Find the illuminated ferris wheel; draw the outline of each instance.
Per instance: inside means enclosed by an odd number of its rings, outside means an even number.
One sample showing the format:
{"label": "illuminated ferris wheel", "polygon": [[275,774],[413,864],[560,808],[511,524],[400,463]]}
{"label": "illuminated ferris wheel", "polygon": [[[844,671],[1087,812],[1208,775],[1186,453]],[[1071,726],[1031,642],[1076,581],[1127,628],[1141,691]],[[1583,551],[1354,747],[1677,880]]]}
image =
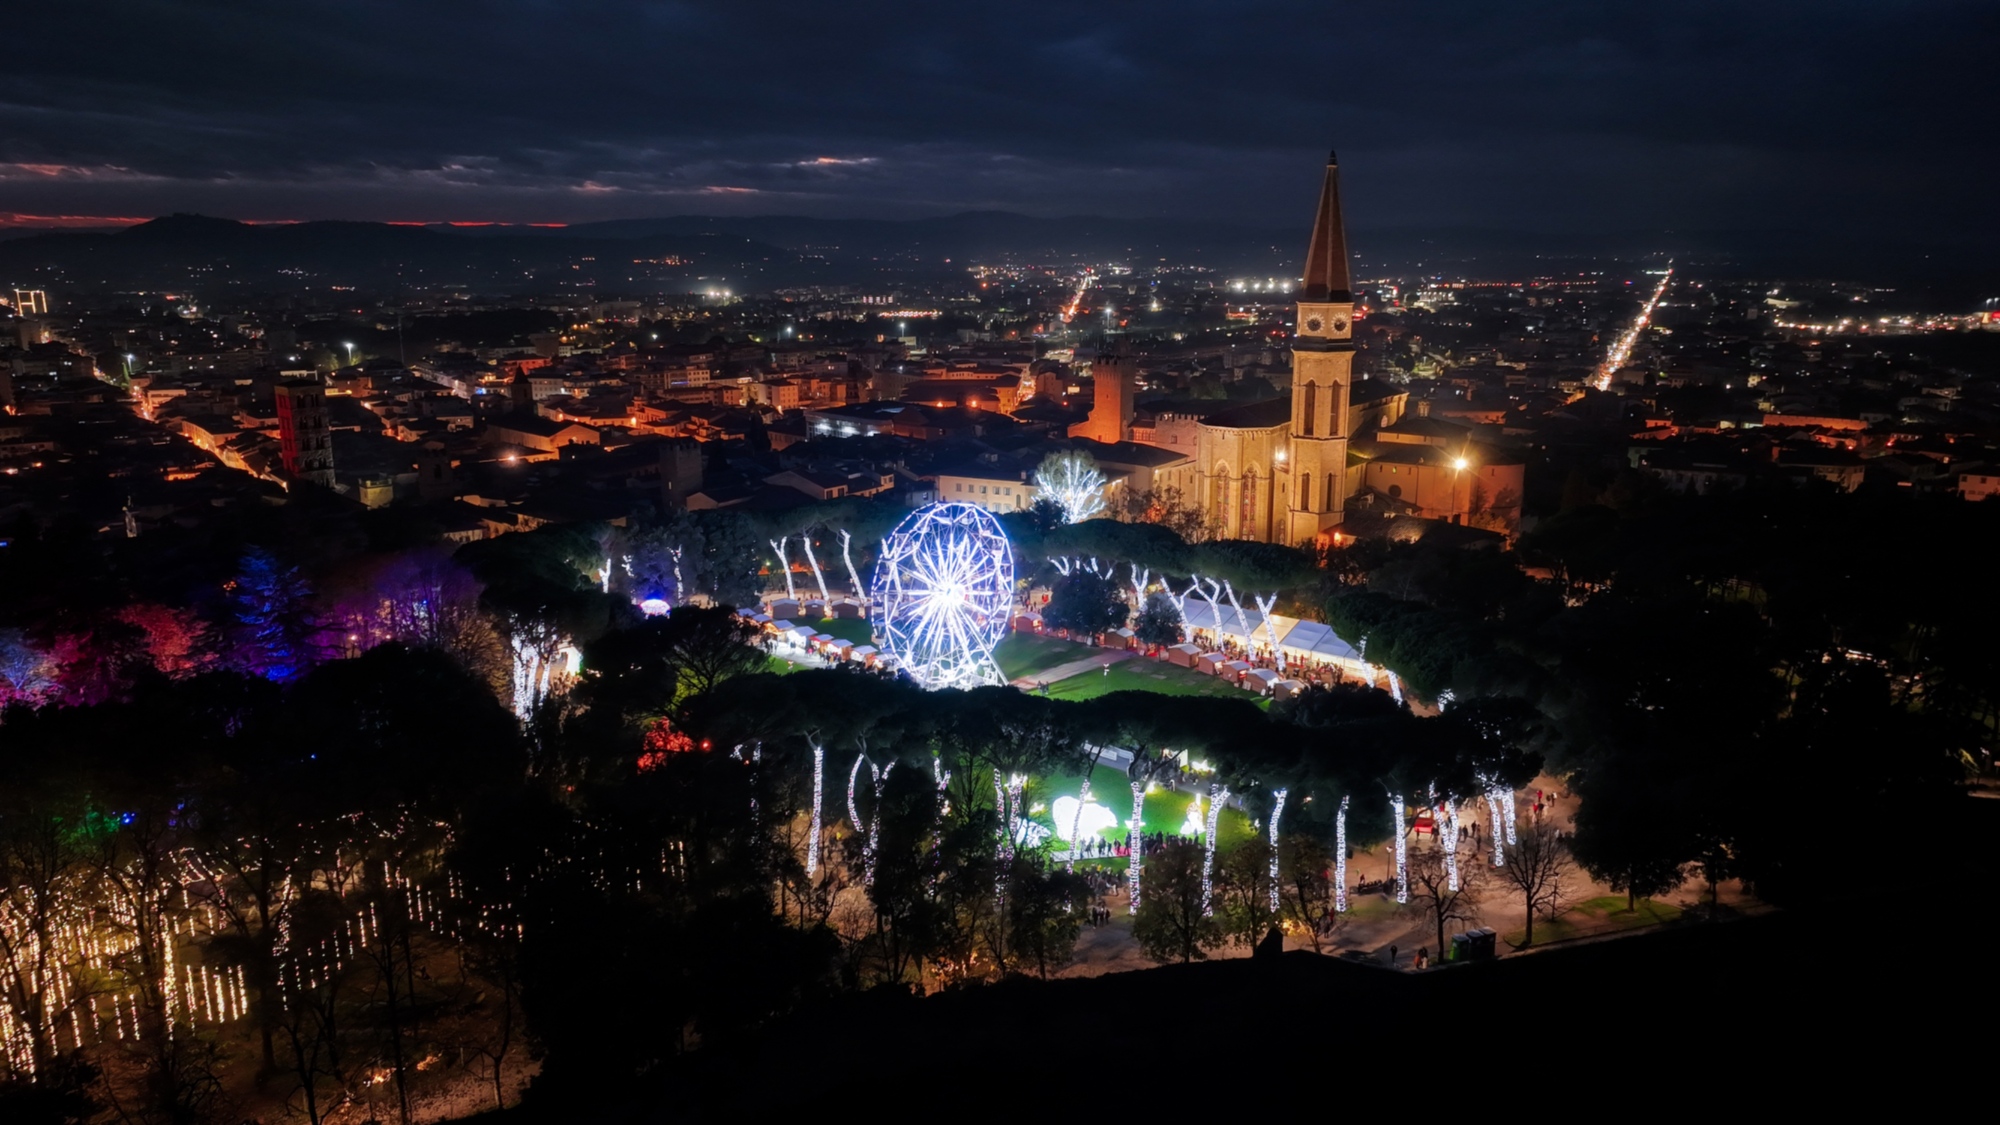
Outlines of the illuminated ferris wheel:
{"label": "illuminated ferris wheel", "polygon": [[1005,682],[990,654],[1005,633],[1013,600],[1014,570],[1009,542],[994,515],[975,505],[939,502],[911,514],[884,540],[871,591],[885,648],[925,688],[966,688]]}

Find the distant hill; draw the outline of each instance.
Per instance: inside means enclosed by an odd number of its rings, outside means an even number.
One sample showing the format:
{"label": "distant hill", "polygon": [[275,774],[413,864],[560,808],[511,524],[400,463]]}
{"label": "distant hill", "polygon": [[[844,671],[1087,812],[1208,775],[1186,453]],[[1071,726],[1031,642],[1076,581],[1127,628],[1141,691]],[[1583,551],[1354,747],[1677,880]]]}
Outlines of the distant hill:
{"label": "distant hill", "polygon": [[[0,240],[0,283],[75,290],[227,287],[242,292],[349,286],[368,289],[459,287],[490,294],[578,290],[630,295],[724,289],[748,292],[806,283],[875,284],[957,274],[976,263],[1157,265],[1202,266],[1222,276],[1284,276],[1297,269],[1307,233],[1299,228],[1151,218],[1044,217],[980,210],[915,220],[824,219],[799,216],[674,216],[586,223],[567,227],[408,225],[350,222],[248,224],[196,215],[173,215],[116,231],[52,232]],[[1834,240],[1801,230],[1647,231],[1578,236],[1479,228],[1360,228],[1350,232],[1359,277],[1425,274],[1497,278],[1599,271],[1617,273],[1675,258],[1689,274],[1714,277],[1820,277],[1880,286],[1922,289],[1950,303],[2000,294],[1994,255],[1971,243],[1919,247],[1858,234]]]}
{"label": "distant hill", "polygon": [[606,239],[555,231],[545,235],[509,232],[475,240],[423,227],[353,222],[249,224],[197,215],[172,215],[113,232],[52,232],[0,242],[0,282],[71,290],[190,289],[211,292],[219,285],[245,293],[343,286],[372,289],[460,286],[484,292],[548,291],[563,287],[682,292],[704,288],[747,287],[796,274],[800,256],[781,248],[715,232]]}

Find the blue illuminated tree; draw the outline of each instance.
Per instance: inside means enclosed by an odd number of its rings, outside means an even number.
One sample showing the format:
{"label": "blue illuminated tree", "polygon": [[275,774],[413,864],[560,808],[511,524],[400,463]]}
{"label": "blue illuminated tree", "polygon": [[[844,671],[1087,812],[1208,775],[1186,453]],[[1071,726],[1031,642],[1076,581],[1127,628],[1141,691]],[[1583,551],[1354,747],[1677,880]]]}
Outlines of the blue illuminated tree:
{"label": "blue illuminated tree", "polygon": [[244,555],[232,591],[236,620],[236,663],[242,670],[280,683],[298,678],[316,659],[317,628],[310,611],[311,588],[297,568],[284,564],[264,549],[252,547]]}

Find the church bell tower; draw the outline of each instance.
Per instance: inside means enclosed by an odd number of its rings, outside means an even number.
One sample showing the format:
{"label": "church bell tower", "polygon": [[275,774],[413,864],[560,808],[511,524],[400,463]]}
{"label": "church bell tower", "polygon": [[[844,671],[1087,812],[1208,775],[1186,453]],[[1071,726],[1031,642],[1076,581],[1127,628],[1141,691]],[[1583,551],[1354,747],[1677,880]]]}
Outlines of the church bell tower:
{"label": "church bell tower", "polygon": [[1340,203],[1337,160],[1330,153],[1297,303],[1297,327],[1293,353],[1291,421],[1288,439],[1287,544],[1310,542],[1342,521],[1346,494],[1346,463],[1351,424],[1349,400],[1354,348],[1352,335],[1354,303]]}

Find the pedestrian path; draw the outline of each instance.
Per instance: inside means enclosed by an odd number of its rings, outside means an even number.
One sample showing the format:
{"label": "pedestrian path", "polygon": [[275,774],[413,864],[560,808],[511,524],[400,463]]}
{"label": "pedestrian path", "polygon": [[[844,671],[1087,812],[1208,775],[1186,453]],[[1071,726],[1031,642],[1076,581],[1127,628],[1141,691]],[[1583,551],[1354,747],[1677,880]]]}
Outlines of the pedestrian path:
{"label": "pedestrian path", "polygon": [[1094,653],[1088,657],[1073,661],[1013,680],[1012,686],[1032,691],[1044,684],[1053,685],[1067,679],[1130,659],[1136,655],[1132,650],[1106,649]]}

